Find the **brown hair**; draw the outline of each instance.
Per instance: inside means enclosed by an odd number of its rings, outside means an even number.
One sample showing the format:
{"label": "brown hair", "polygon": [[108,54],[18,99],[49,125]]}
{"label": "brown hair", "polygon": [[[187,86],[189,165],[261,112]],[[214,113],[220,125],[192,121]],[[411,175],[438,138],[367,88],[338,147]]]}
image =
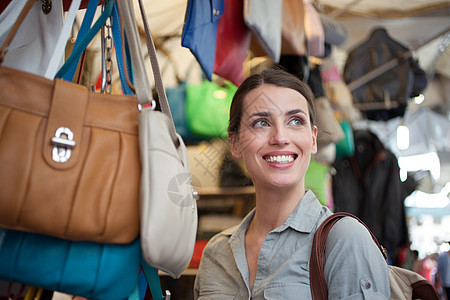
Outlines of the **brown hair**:
{"label": "brown hair", "polygon": [[251,91],[265,84],[271,84],[276,86],[289,88],[298,92],[304,96],[308,104],[311,126],[312,128],[315,124],[315,116],[314,95],[310,87],[295,76],[281,69],[266,69],[260,73],[252,75],[245,79],[239,87],[234,95],[230,109],[230,115],[228,131],[230,133],[238,134],[243,111],[243,104],[245,96]]}

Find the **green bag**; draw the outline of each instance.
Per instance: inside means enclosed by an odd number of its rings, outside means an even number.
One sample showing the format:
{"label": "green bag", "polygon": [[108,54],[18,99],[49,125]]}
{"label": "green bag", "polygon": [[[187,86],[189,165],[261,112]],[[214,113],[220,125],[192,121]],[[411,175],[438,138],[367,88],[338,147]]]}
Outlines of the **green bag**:
{"label": "green bag", "polygon": [[206,139],[219,138],[227,138],[227,131],[229,120],[229,112],[232,99],[238,87],[226,80],[223,86],[213,82],[206,80],[198,84],[188,84],[186,88],[186,119],[189,130],[194,134],[202,137]]}

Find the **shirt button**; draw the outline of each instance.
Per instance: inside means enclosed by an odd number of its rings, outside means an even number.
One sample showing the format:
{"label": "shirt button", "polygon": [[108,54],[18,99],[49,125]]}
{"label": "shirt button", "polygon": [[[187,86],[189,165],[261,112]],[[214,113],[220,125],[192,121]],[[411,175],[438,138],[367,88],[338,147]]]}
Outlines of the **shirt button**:
{"label": "shirt button", "polygon": [[365,284],[365,288],[367,289],[371,288],[371,283],[370,282],[366,282]]}

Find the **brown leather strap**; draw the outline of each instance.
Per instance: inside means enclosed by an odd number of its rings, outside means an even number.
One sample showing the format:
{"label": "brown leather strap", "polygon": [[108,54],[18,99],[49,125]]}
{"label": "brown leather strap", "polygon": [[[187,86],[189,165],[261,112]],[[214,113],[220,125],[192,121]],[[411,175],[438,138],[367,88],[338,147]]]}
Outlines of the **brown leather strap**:
{"label": "brown leather strap", "polygon": [[379,243],[376,238],[366,225],[358,218],[350,213],[343,212],[339,212],[333,214],[326,218],[318,228],[314,236],[310,258],[310,288],[313,300],[324,300],[328,299],[328,292],[323,271],[325,263],[325,247],[328,234],[335,223],[344,217],[351,217],[357,220],[367,228],[377,246],[386,258],[386,254],[384,248]]}
{"label": "brown leather strap", "polygon": [[35,0],[28,0],[18,17],[3,44],[0,50],[0,64],[2,63],[10,45],[18,30],[28,13],[29,13],[35,2]]}

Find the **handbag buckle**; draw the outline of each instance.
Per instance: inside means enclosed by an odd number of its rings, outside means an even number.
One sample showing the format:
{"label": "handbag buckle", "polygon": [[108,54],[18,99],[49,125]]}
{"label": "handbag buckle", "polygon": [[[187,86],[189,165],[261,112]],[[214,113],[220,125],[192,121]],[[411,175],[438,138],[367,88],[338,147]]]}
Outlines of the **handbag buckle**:
{"label": "handbag buckle", "polygon": [[71,154],[71,148],[75,147],[76,143],[73,139],[73,132],[69,128],[65,127],[60,127],[55,131],[55,136],[50,139],[54,146],[52,153],[52,157],[54,161],[59,163],[63,163],[67,162],[70,158]]}

